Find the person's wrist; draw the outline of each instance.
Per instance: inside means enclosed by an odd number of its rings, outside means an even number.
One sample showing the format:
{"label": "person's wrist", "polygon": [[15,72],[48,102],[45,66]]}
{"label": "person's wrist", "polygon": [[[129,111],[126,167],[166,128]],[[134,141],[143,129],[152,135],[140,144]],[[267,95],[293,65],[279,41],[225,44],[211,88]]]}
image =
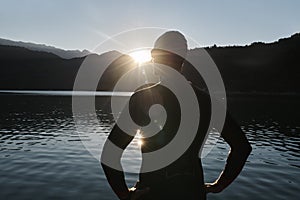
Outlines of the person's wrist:
{"label": "person's wrist", "polygon": [[134,193],[135,189],[136,188],[131,188],[128,190],[128,194],[127,197],[120,199],[123,200],[131,200],[132,194]]}
{"label": "person's wrist", "polygon": [[131,198],[132,192],[130,190],[127,196],[127,197],[120,199],[123,200],[130,200]]}
{"label": "person's wrist", "polygon": [[220,192],[225,188],[221,185],[223,184],[221,184],[216,181],[217,182],[211,183],[206,183],[205,185],[205,189],[206,193],[218,193]]}

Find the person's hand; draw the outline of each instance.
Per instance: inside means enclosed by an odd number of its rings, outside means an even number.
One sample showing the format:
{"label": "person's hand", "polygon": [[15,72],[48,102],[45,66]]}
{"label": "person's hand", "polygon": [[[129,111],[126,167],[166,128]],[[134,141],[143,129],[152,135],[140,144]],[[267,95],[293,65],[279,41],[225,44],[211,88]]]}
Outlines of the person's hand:
{"label": "person's hand", "polygon": [[132,194],[130,196],[130,200],[137,200],[146,194],[149,193],[150,189],[149,187],[141,189],[137,189],[133,187],[134,188],[130,188],[129,190]]}
{"label": "person's hand", "polygon": [[213,183],[206,183],[205,185],[205,189],[206,193],[218,193],[222,191],[224,189],[219,185],[221,184]]}

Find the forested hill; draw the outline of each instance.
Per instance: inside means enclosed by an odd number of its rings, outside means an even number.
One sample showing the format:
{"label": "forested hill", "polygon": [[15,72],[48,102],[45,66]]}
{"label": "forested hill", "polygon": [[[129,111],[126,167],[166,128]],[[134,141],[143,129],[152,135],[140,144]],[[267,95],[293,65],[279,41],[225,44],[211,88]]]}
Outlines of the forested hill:
{"label": "forested hill", "polygon": [[[290,94],[300,94],[300,34],[298,33],[290,37],[266,44],[258,42],[245,46],[218,47],[214,46],[206,49],[217,65],[223,78],[227,92],[238,93],[264,93],[269,94],[273,93]],[[72,90],[74,81],[78,70],[85,57],[66,59],[60,57],[52,53],[39,51],[35,51],[22,47],[4,45],[0,45],[0,89],[19,90]],[[97,88],[100,90],[111,90],[119,78],[127,71],[136,66],[130,56],[113,51],[99,55],[94,55],[95,59],[99,61],[99,67],[103,67],[101,64],[108,56],[117,55],[121,56],[117,60],[110,65],[101,79],[102,84]],[[183,72],[186,77],[197,84],[201,84],[201,78],[194,72],[192,67],[185,65]],[[199,49],[193,49],[189,52],[196,55]]]}

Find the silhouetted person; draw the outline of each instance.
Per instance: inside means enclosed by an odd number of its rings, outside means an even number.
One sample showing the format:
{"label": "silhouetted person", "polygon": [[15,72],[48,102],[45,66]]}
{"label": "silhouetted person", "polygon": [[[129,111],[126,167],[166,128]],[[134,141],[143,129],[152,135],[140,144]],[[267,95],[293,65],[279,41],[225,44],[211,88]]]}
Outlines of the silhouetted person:
{"label": "silhouetted person", "polygon": [[[198,155],[205,138],[211,118],[211,104],[210,97],[204,92],[198,89],[192,85],[198,100],[201,116],[196,137],[188,149],[184,152],[182,156],[169,165],[161,169],[155,171],[139,174],[139,182],[135,191],[129,190],[124,179],[124,173],[111,168],[102,163],[103,168],[109,183],[113,190],[120,199],[142,199],[144,200],[177,199],[195,200],[206,199],[206,193],[218,193],[225,189],[238,175],[242,169],[251,151],[251,147],[245,135],[240,128],[227,112],[224,126],[221,135],[231,148],[225,167],[218,179],[213,183],[205,184],[204,181],[201,160]],[[162,148],[174,138],[181,120],[180,106],[176,96],[169,89],[158,83],[148,87],[136,91],[129,101],[129,108],[132,119],[139,125],[143,126],[147,125],[150,121],[148,114],[149,108],[154,104],[161,104],[165,109],[167,113],[167,118],[164,126],[160,132],[153,136],[145,138],[141,147],[142,153],[153,152]],[[153,58],[153,62],[162,64],[171,67],[180,72],[184,61],[184,57],[187,51],[187,43],[185,37],[180,33],[176,31],[171,31],[165,33],[158,38],[151,53]],[[134,138],[123,132],[116,124],[112,130],[108,138],[113,143],[124,150],[132,140]],[[121,156],[111,155],[118,162],[120,162]],[[170,48],[170,52],[165,50]],[[174,54],[174,50],[179,53]]]}

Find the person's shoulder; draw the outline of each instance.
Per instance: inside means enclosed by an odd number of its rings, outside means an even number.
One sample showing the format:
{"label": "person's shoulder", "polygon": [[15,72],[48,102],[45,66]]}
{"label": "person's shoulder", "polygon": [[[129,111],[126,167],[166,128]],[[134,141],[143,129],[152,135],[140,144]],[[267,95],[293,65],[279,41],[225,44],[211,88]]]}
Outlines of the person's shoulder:
{"label": "person's shoulder", "polygon": [[191,82],[190,83],[193,89],[197,96],[203,97],[206,98],[210,98],[209,92],[207,90],[196,85]]}
{"label": "person's shoulder", "polygon": [[146,84],[148,85],[144,85],[136,90],[132,95],[130,98],[129,103],[129,107],[132,118],[135,119],[136,123],[141,125],[143,124],[147,124],[149,123],[148,114],[150,106],[154,104],[159,103],[159,101],[157,101],[157,97],[159,84]]}
{"label": "person's shoulder", "polygon": [[140,87],[135,90],[132,96],[132,98],[135,98],[147,95],[155,91],[159,88],[160,84],[161,83],[148,83],[150,84],[146,84]]}

